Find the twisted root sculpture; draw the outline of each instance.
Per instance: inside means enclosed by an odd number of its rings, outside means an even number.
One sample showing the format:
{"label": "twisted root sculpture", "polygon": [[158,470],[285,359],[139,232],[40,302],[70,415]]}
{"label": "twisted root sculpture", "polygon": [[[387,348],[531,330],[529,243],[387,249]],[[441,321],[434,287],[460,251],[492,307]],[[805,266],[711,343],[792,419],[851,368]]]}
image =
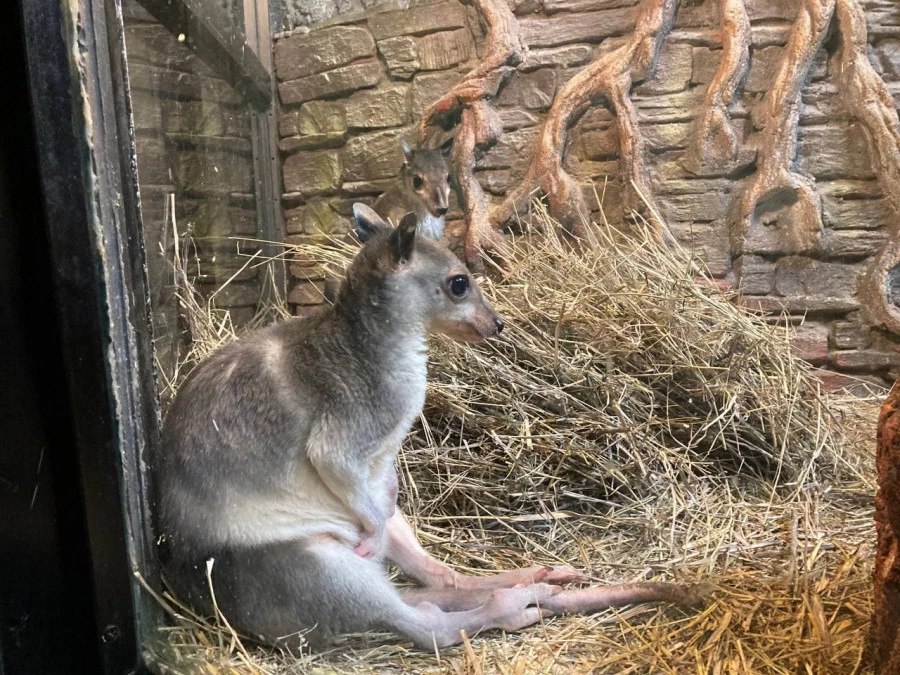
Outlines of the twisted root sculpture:
{"label": "twisted root sculpture", "polygon": [[897,217],[892,223],[887,244],[877,257],[863,282],[862,292],[868,312],[874,320],[894,332],[900,334],[900,310],[889,298],[889,271],[900,264],[900,124],[893,100],[885,84],[872,67],[867,55],[867,31],[864,11],[856,0],[836,0],[836,11],[841,42],[838,54],[840,90],[845,104],[866,131],[875,172]]}
{"label": "twisted root sculpture", "polygon": [[518,36],[517,23],[505,0],[475,0],[480,12],[488,28],[484,51],[479,65],[467,74],[452,90],[426,109],[419,123],[419,139],[424,141],[433,125],[447,127],[458,121],[458,128],[451,159],[465,209],[466,225],[465,253],[468,264],[477,271],[484,267],[481,252],[493,252],[503,259],[504,237],[492,224],[489,215],[489,201],[474,174],[476,154],[494,144],[502,131],[502,125],[491,101],[496,95],[502,83],[524,58],[527,49]]}
{"label": "twisted root sculpture", "polygon": [[[737,203],[737,213],[731,223],[732,249],[736,253],[749,249],[756,252],[775,253],[800,253],[813,251],[819,244],[822,227],[820,198],[812,180],[793,171],[797,142],[797,133],[802,91],[815,55],[823,42],[834,8],[835,0],[804,0],[798,17],[791,31],[784,58],[774,81],[764,100],[758,123],[762,128],[757,171]],[[779,236],[773,241],[767,237],[766,229],[777,226]]]}
{"label": "twisted root sculpture", "polygon": [[[493,221],[499,225],[506,223],[525,207],[536,187],[546,196],[551,212],[577,236],[585,237],[584,227],[589,213],[577,181],[568,174],[562,165],[569,129],[588,108],[595,97],[604,96],[616,113],[616,123],[621,149],[621,163],[625,181],[629,186],[625,194],[626,207],[639,208],[642,198],[651,199],[643,160],[644,146],[635,108],[628,96],[633,82],[646,79],[654,69],[661,43],[671,27],[678,0],[644,0],[639,10],[634,31],[624,45],[598,58],[565,84],[557,95],[541,130],[531,163],[522,181],[492,214]],[[651,201],[651,223],[658,229],[660,224],[655,219]]]}

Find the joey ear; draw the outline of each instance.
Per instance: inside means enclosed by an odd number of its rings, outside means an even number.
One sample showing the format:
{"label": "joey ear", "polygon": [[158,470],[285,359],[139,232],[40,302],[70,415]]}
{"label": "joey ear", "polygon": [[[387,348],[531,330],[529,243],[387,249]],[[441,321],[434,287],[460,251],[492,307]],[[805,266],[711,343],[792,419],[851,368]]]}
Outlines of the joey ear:
{"label": "joey ear", "polygon": [[404,139],[400,139],[400,145],[403,152],[404,156],[406,162],[411,162],[412,158],[413,151],[409,145]]}
{"label": "joey ear", "polygon": [[390,226],[375,212],[367,206],[361,203],[353,203],[353,209],[355,230],[360,241],[364,243],[379,231],[390,229]]}
{"label": "joey ear", "polygon": [[454,138],[455,137],[451,136],[440,145],[439,149],[440,153],[444,158],[448,158],[450,156],[454,142]]}
{"label": "joey ear", "polygon": [[415,245],[417,225],[417,218],[415,214],[411,212],[404,216],[397,227],[393,232],[390,239],[390,247],[392,258],[394,263],[398,263],[402,261],[407,261],[411,258]]}

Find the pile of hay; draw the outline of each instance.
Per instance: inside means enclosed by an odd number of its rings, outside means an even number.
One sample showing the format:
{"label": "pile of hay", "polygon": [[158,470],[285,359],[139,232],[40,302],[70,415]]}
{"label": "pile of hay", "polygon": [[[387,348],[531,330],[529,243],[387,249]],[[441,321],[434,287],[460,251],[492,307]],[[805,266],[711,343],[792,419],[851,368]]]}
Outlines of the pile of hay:
{"label": "pile of hay", "polygon": [[[710,581],[718,588],[706,609],[689,614],[669,607],[641,606],[584,617],[555,618],[516,635],[477,637],[460,647],[429,655],[391,636],[351,636],[334,651],[299,661],[239,644],[221,622],[199,629],[193,619],[168,629],[167,660],[176,672],[187,672],[201,662],[205,672],[350,672],[851,673],[861,666],[870,609],[873,475],[872,444],[877,402],[837,400],[824,395],[806,365],[790,354],[790,332],[740,310],[731,298],[703,279],[700,268],[687,252],[668,249],[651,238],[600,230],[597,246],[578,254],[556,237],[557,227],[545,216],[544,234],[518,237],[510,250],[511,275],[483,288],[508,325],[501,337],[475,346],[433,340],[428,397],[423,415],[400,454],[401,500],[427,549],[463,571],[477,572],[538,563],[572,564],[598,584],[639,580]],[[340,265],[348,251],[301,250]]]}

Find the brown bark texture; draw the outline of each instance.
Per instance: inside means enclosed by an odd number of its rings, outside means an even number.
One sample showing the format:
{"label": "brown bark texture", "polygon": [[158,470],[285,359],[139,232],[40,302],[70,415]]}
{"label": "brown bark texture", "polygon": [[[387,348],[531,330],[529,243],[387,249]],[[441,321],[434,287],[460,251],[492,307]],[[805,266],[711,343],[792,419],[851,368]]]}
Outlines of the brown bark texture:
{"label": "brown bark texture", "polygon": [[722,29],[722,57],[718,68],[708,87],[698,120],[696,142],[684,166],[689,170],[697,174],[705,167],[719,168],[726,166],[736,158],[740,145],[728,115],[728,109],[749,66],[749,51],[751,32],[749,19],[743,0],[721,0]]}
{"label": "brown bark texture", "polygon": [[858,0],[836,0],[836,10],[841,41],[838,54],[840,91],[846,105],[867,132],[874,171],[878,177],[886,197],[897,217],[893,222],[886,245],[876,258],[864,281],[862,290],[867,310],[874,320],[895,333],[900,333],[900,308],[893,304],[888,295],[890,269],[900,264],[900,123],[892,96],[884,82],[872,67],[867,54],[868,41],[865,14]]}
{"label": "brown bark texture", "polygon": [[[536,187],[546,197],[551,212],[577,236],[585,236],[585,227],[589,213],[578,182],[569,175],[562,165],[569,129],[599,95],[605,97],[615,113],[620,147],[623,178],[627,187],[624,193],[625,206],[638,211],[643,199],[635,193],[639,190],[650,203],[651,221],[655,220],[644,161],[644,145],[635,109],[629,97],[632,83],[648,78],[654,69],[661,44],[672,24],[678,0],[644,0],[638,12],[634,32],[624,45],[599,57],[566,83],[557,94],[539,135],[531,163],[522,181],[493,213],[493,221],[499,225],[505,224],[524,210]],[[661,224],[653,222],[657,230]]]}
{"label": "brown bark texture", "polygon": [[466,225],[465,254],[468,265],[479,272],[483,270],[482,252],[493,252],[503,259],[504,235],[492,225],[489,214],[489,200],[474,174],[477,152],[493,145],[502,132],[502,124],[491,101],[496,95],[502,83],[523,60],[527,49],[519,37],[516,19],[504,0],[476,0],[476,4],[487,26],[487,36],[480,64],[471,71],[449,92],[425,110],[419,124],[419,139],[424,141],[433,125],[448,127],[458,120],[458,127],[451,158],[465,211]]}
{"label": "brown bark texture", "polygon": [[878,425],[876,459],[878,482],[878,490],[875,501],[876,513],[877,549],[874,579],[875,593],[871,634],[873,654],[877,672],[887,674],[900,673],[900,380],[897,381],[882,407]]}
{"label": "brown bark texture", "polygon": [[[758,167],[749,184],[737,203],[737,213],[731,226],[732,246],[735,252],[749,251],[767,253],[801,253],[813,251],[818,247],[822,230],[821,201],[813,180],[793,171],[797,145],[797,135],[802,89],[807,80],[812,62],[824,39],[833,13],[835,0],[804,0],[791,31],[784,58],[771,88],[766,95],[757,124],[763,128],[758,154]],[[780,231],[774,242],[763,233],[775,224]]]}

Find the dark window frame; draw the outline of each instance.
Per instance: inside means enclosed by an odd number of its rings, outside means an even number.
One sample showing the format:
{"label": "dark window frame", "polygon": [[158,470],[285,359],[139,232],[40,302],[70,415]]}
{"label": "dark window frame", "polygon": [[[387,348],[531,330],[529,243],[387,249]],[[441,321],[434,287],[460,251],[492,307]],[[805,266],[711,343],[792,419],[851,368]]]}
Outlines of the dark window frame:
{"label": "dark window frame", "polygon": [[[83,507],[88,593],[93,607],[85,607],[85,617],[92,617],[93,651],[105,674],[147,671],[140,652],[162,619],[160,610],[136,583],[136,573],[158,588],[159,578],[153,527],[152,486],[147,468],[159,444],[159,400],[155,372],[147,278],[142,232],[135,143],[128,82],[121,0],[21,0],[32,114],[55,301],[55,317],[58,322],[74,441],[71,451],[78,472],[68,478]],[[235,35],[226,16],[208,0],[138,0],[173,32],[186,34],[185,42],[237,89],[254,109],[252,132],[259,216],[264,238],[278,242],[283,236],[278,189],[280,185],[268,11],[262,0],[243,0],[250,41]]]}

